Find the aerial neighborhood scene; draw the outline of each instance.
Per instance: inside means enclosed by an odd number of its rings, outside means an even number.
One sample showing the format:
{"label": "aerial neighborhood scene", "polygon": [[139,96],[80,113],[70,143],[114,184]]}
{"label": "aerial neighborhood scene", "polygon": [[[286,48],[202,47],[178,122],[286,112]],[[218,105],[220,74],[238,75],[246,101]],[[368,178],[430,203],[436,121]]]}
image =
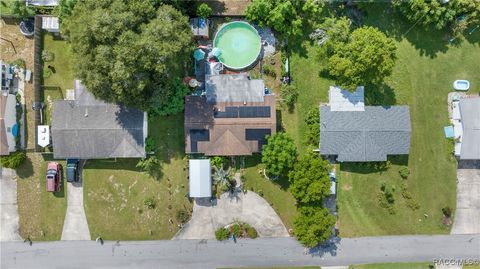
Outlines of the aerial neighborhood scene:
{"label": "aerial neighborhood scene", "polygon": [[158,268],[411,269],[480,269],[480,0],[393,0],[389,1],[321,0],[0,0],[0,54],[1,76],[0,107],[0,268]]}

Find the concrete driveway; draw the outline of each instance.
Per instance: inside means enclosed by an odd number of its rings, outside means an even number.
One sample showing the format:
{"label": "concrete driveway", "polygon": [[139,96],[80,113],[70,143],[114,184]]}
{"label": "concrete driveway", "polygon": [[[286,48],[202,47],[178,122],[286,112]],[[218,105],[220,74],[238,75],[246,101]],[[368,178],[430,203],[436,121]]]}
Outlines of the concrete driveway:
{"label": "concrete driveway", "polygon": [[243,192],[238,192],[234,195],[227,193],[222,194],[220,199],[210,202],[210,198],[202,199],[197,199],[194,203],[192,218],[177,234],[173,239],[211,239],[215,238],[215,230],[236,221],[246,222],[256,229],[260,237],[288,237],[289,235],[280,218],[269,204],[261,197],[252,191],[248,191],[245,195]]}
{"label": "concrete driveway", "polygon": [[0,167],[0,209],[1,213],[0,230],[0,241],[9,241],[22,240],[19,234],[19,219],[17,207],[17,197],[16,174],[13,169],[3,168]]}
{"label": "concrete driveway", "polygon": [[459,161],[458,165],[457,174],[458,183],[457,186],[457,205],[454,222],[451,232],[453,234],[476,234],[480,233],[480,161]]}
{"label": "concrete driveway", "polygon": [[83,198],[82,170],[85,163],[84,161],[80,161],[79,166],[79,172],[80,174],[79,181],[74,183],[70,182],[67,183],[67,207],[61,239],[62,240],[91,240],[90,233],[84,209]]}

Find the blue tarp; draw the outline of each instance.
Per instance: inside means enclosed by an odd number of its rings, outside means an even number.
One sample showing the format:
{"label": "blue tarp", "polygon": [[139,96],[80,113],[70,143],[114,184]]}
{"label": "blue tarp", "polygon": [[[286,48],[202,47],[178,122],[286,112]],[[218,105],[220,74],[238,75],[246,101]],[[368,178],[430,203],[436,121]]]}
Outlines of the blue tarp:
{"label": "blue tarp", "polygon": [[18,126],[19,128],[18,124],[14,124],[16,125],[13,125],[12,130],[12,134],[15,138],[16,136],[17,138],[19,129]]}
{"label": "blue tarp", "polygon": [[445,126],[444,129],[445,137],[448,138],[453,138],[454,136],[454,130],[453,126]]}

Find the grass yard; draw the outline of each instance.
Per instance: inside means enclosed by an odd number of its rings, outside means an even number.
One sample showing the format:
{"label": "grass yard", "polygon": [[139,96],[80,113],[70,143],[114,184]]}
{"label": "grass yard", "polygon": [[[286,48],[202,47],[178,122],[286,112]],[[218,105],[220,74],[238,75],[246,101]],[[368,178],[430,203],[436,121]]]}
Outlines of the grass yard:
{"label": "grass yard", "polygon": [[[181,122],[183,122],[183,113],[174,116],[154,118],[149,121],[149,135],[154,137],[157,143],[157,156],[161,161],[161,174],[157,180],[140,171],[136,166],[139,159],[96,160],[88,160],[83,172],[84,180],[84,197],[86,214],[92,239],[100,235],[107,240],[142,240],[169,239],[178,231],[176,217],[177,210],[184,210],[191,211],[191,205],[186,198],[188,185],[186,166],[187,162],[184,152],[183,130]],[[150,209],[144,204],[145,198],[152,198],[156,204],[155,208]]]}
{"label": "grass yard", "polygon": [[[410,26],[407,22],[384,4],[371,4],[367,11],[366,24],[378,27],[389,35],[395,37],[398,48],[397,55],[398,59],[392,75],[386,79],[386,84],[382,89],[379,102],[385,104],[406,104],[410,106],[412,130],[410,155],[408,159],[397,158],[389,171],[379,173],[358,164],[344,164],[340,166],[338,199],[340,227],[340,234],[345,237],[392,234],[426,234],[449,233],[449,228],[443,227],[441,208],[446,206],[455,207],[456,185],[456,162],[450,153],[453,147],[443,138],[443,126],[448,125],[447,104],[447,93],[452,91],[452,83],[455,79],[464,78],[470,81],[474,93],[479,91],[480,74],[476,65],[480,62],[479,33],[477,32],[460,44],[445,45],[448,38],[444,32],[429,31],[416,27],[404,35]],[[322,102],[328,102],[328,87],[334,83],[318,73],[325,64],[326,59],[319,57],[317,51],[307,40],[300,47],[293,51],[290,62],[293,82],[299,90],[299,96],[296,108],[292,113],[282,113],[282,121],[285,129],[296,141],[301,153],[307,148],[302,140],[306,128],[303,117],[308,109]],[[377,194],[383,181],[396,186],[396,214],[392,215],[378,205]],[[406,206],[400,195],[400,179],[398,171],[401,164],[408,164],[411,174],[406,182],[413,197],[420,205],[420,209],[413,211]]]}
{"label": "grass yard", "polygon": [[[53,60],[44,62],[44,72],[43,85],[47,88],[59,88],[64,97],[66,93],[66,89],[73,89],[74,83],[73,66],[74,62],[73,55],[69,44],[65,40],[54,37],[53,35],[47,32],[43,32],[43,44],[42,49],[44,53],[51,53]],[[56,71],[51,73],[51,75],[46,75],[46,71],[49,64]]]}
{"label": "grass yard", "polygon": [[[26,161],[21,166],[16,169],[17,175],[17,199],[19,215],[20,233],[23,238],[29,238],[34,241],[56,240],[60,240],[63,226],[67,203],[66,198],[66,185],[65,176],[63,177],[61,193],[52,193],[46,192],[46,181],[45,177],[47,162],[52,160],[50,155],[47,154],[43,155],[35,153],[28,153]],[[60,161],[64,168],[66,162]]]}
{"label": "grass yard", "polygon": [[434,268],[433,264],[431,263],[380,263],[378,264],[371,264],[353,265],[349,266],[349,269],[430,269]]}

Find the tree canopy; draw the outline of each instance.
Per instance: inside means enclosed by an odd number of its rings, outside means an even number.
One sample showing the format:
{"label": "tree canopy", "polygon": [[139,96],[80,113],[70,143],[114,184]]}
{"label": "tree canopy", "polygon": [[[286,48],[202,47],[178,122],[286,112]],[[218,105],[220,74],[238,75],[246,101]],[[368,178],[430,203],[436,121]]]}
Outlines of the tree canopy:
{"label": "tree canopy", "polygon": [[107,0],[103,1],[91,0],[81,0],[76,4],[71,16],[65,19],[65,32],[69,38],[75,58],[75,74],[96,97],[111,102],[121,102],[125,105],[155,112],[162,115],[176,112],[183,108],[183,102],[178,102],[186,92],[178,93],[178,77],[183,64],[181,60],[184,55],[190,55],[192,44],[192,35],[187,18],[171,6],[162,4],[158,7],[148,0],[129,1],[125,0]]}
{"label": "tree canopy", "polygon": [[54,11],[57,16],[58,16],[60,21],[63,21],[66,17],[70,16],[78,0],[60,0],[58,4],[55,8]]}
{"label": "tree canopy", "polygon": [[378,84],[382,82],[385,77],[391,74],[395,61],[396,46],[393,40],[375,28],[371,27],[362,27],[353,31],[346,43],[339,42],[334,45],[333,53],[328,60],[328,71],[331,76],[336,79],[338,85],[349,90],[354,91],[359,85],[374,84]]}
{"label": "tree canopy", "polygon": [[199,5],[197,9],[197,16],[201,17],[202,18],[207,18],[211,16],[213,12],[212,8],[210,8],[208,4],[204,3],[203,3]]}
{"label": "tree canopy", "polygon": [[299,204],[319,204],[325,196],[329,195],[331,183],[329,176],[330,165],[329,165],[328,161],[324,160],[317,155],[319,154],[309,153],[302,156],[295,164],[293,168],[289,173],[290,187],[290,191]]}
{"label": "tree canopy", "polygon": [[302,34],[302,30],[309,19],[310,18],[318,16],[322,9],[323,5],[323,1],[315,0],[252,0],[251,4],[246,8],[245,15],[248,20],[257,23],[262,27],[265,26],[269,26],[279,34],[283,36],[297,36]]}
{"label": "tree canopy", "polygon": [[[394,0],[393,2],[412,23],[419,23],[423,25],[432,25],[437,29],[442,29],[449,26],[452,26],[454,31],[462,32],[464,30],[470,25],[477,24],[480,20],[480,1],[476,0],[455,0],[451,1],[435,0],[428,1],[424,0],[412,0],[408,1]],[[455,28],[460,25],[460,30]]]}
{"label": "tree canopy", "polygon": [[325,208],[307,207],[302,207],[299,209],[300,215],[294,220],[294,231],[296,236],[301,243],[308,247],[314,247],[321,243],[322,243],[329,239],[332,234],[332,231],[335,223],[335,219],[333,215]]}
{"label": "tree canopy", "polygon": [[284,133],[277,133],[267,138],[267,144],[263,146],[262,151],[262,161],[266,166],[266,170],[268,174],[277,177],[285,174],[288,170],[292,168],[296,159],[297,153],[296,147],[293,140],[288,136]]}

